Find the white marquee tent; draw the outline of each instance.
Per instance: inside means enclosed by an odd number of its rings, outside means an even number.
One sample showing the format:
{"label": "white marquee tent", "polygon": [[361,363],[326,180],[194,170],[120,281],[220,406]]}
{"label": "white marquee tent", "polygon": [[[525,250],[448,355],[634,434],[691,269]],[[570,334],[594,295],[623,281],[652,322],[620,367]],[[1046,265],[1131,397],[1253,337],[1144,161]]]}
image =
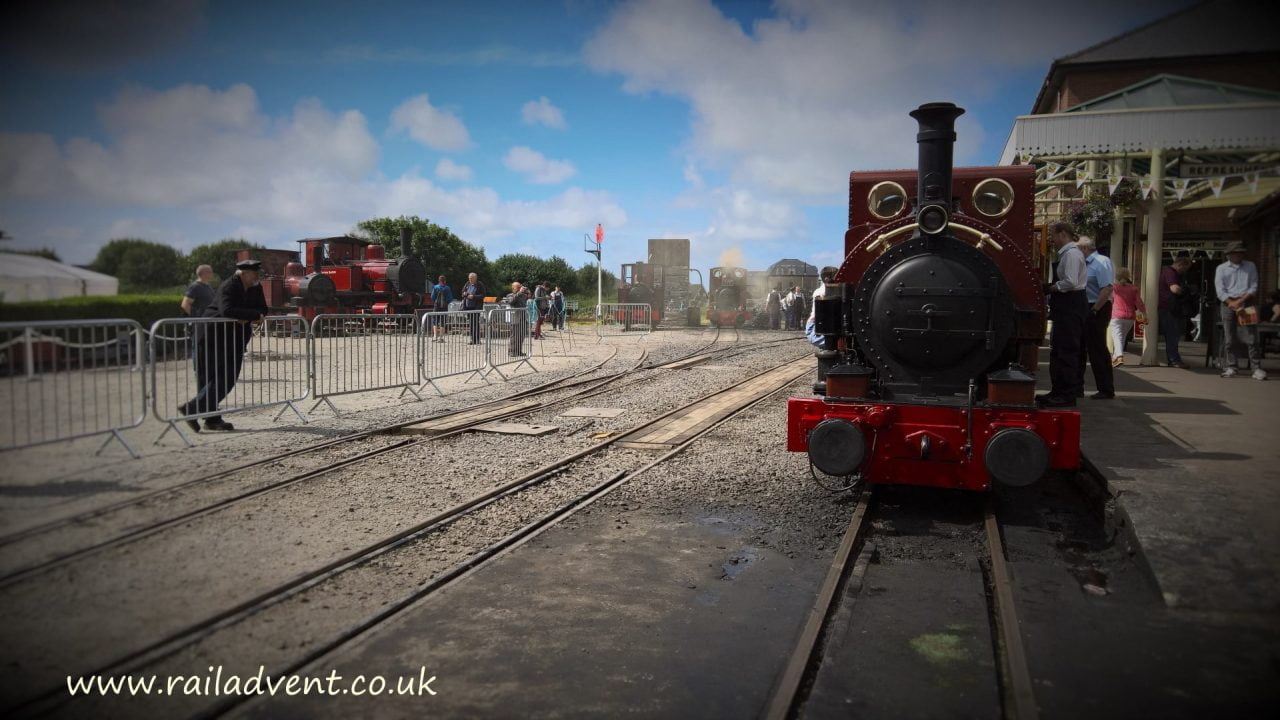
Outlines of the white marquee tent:
{"label": "white marquee tent", "polygon": [[0,302],[16,302],[45,300],[76,296],[97,295],[115,295],[118,291],[118,280],[114,277],[39,257],[12,253],[0,253]]}

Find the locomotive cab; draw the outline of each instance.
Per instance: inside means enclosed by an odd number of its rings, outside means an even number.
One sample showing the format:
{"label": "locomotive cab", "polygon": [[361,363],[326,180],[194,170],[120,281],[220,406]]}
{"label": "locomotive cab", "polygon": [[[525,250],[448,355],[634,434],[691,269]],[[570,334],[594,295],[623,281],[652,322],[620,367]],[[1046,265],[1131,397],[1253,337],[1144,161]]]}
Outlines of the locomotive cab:
{"label": "locomotive cab", "polygon": [[815,470],[857,482],[914,484],[988,491],[993,480],[1009,484],[1034,483],[1047,469],[1078,466],[1079,414],[1038,409],[1034,402],[1034,372],[1046,325],[1033,227],[1034,177],[1031,167],[952,168],[954,121],[964,111],[948,102],[922,105],[910,114],[918,121],[919,166],[916,171],[851,172],[849,226],[845,236],[845,260],[815,308],[815,331],[823,337],[817,390],[825,390],[823,398],[791,398],[788,409],[788,450],[807,452]]}

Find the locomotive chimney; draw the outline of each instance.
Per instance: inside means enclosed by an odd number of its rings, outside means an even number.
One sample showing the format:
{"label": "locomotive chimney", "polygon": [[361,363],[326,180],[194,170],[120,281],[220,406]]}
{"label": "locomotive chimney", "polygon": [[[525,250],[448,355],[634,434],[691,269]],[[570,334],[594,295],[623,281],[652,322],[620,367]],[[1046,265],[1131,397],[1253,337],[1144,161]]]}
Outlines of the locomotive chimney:
{"label": "locomotive chimney", "polygon": [[402,254],[402,258],[406,259],[410,257],[412,253],[412,231],[408,228],[402,228],[400,232],[400,243]]}
{"label": "locomotive chimney", "polygon": [[950,212],[952,199],[953,149],[955,139],[954,120],[966,111],[950,103],[925,103],[909,114],[918,121],[919,129],[917,136],[919,164],[917,217],[921,230],[929,234],[935,234],[944,229]]}

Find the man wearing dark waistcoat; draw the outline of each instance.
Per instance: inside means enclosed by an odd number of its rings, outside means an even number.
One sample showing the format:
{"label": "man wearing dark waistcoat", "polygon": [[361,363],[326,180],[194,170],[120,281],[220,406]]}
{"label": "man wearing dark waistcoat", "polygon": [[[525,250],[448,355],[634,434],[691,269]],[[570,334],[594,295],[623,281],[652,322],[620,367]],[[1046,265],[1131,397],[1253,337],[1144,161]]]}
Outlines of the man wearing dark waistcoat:
{"label": "man wearing dark waistcoat", "polygon": [[[178,408],[185,415],[198,415],[216,411],[219,404],[233,388],[241,371],[244,355],[253,334],[253,324],[259,322],[268,312],[263,291],[259,283],[261,263],[255,260],[245,260],[237,263],[237,273],[222,283],[204,315],[208,318],[224,318],[228,322],[202,323],[196,329],[196,372],[199,390],[195,398]],[[217,414],[206,417],[205,429],[227,431],[234,428]],[[199,431],[198,423],[193,419],[187,421],[193,430]]]}
{"label": "man wearing dark waistcoat", "polygon": [[1057,250],[1057,261],[1054,272],[1055,281],[1044,288],[1049,298],[1049,316],[1052,323],[1050,363],[1051,391],[1036,397],[1037,403],[1045,407],[1074,407],[1079,386],[1079,364],[1081,360],[1082,338],[1090,307],[1086,298],[1087,270],[1084,256],[1076,244],[1077,236],[1066,222],[1056,222],[1050,228],[1051,239]]}

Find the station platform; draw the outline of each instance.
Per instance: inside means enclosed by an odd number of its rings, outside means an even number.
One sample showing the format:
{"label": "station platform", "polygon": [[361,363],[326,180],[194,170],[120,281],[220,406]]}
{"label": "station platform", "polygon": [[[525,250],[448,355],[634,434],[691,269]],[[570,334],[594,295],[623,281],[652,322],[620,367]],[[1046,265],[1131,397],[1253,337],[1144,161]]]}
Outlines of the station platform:
{"label": "station platform", "polygon": [[[1079,399],[1078,408],[1082,414],[1082,448],[1089,464],[1105,479],[1128,518],[1168,608],[1247,622],[1279,623],[1280,599],[1280,359],[1273,354],[1262,361],[1271,378],[1263,382],[1252,379],[1247,368],[1234,378],[1221,378],[1216,368],[1204,366],[1204,344],[1184,343],[1180,350],[1192,369],[1140,366],[1137,354],[1125,354],[1126,365],[1115,369],[1116,400]],[[1091,370],[1086,373],[1086,396],[1095,390]]]}

